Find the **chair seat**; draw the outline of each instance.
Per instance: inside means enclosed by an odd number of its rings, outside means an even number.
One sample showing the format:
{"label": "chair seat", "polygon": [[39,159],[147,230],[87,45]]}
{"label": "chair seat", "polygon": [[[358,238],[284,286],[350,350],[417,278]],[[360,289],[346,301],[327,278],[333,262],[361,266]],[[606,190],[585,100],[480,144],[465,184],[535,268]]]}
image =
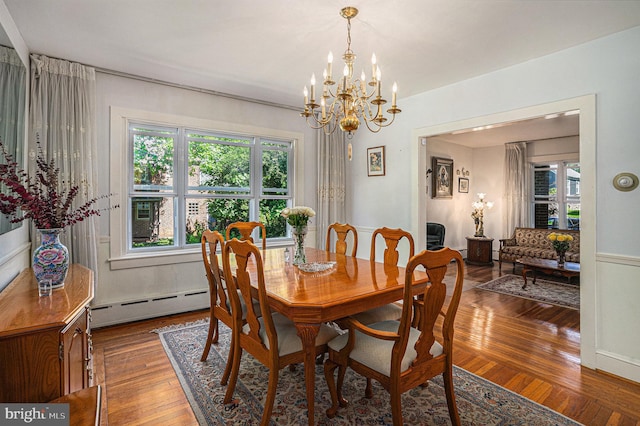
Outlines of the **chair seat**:
{"label": "chair seat", "polygon": [[367,325],[379,322],[391,320],[399,320],[402,314],[402,306],[392,303],[386,305],[370,309],[358,314],[352,316],[354,318],[363,324]]}
{"label": "chair seat", "polygon": [[[358,331],[356,331],[356,342],[354,347],[350,354],[351,359],[387,376],[390,376],[392,350],[394,345],[394,341],[384,341],[380,339],[372,337]],[[401,372],[407,370],[418,355],[414,348],[416,342],[420,335],[420,331],[411,327],[406,351],[401,363]],[[367,326],[371,328],[382,331],[397,332],[400,324],[400,321],[383,321]],[[348,333],[345,333],[328,342],[328,347],[332,350],[339,351],[347,344],[348,338]],[[435,357],[443,354],[443,347],[436,341],[432,346],[429,352]]]}
{"label": "chair seat", "polygon": [[[279,313],[273,313],[272,318],[276,330],[278,341],[279,356],[283,356],[289,354],[301,351],[303,350],[302,342],[298,334],[297,329],[292,321]],[[330,325],[322,324],[316,338],[316,346],[325,344],[339,335],[338,330]],[[260,338],[267,348],[270,349],[270,345],[268,339],[263,319],[261,316],[258,320],[260,323]],[[246,334],[250,331],[249,324],[245,324],[242,331]]]}

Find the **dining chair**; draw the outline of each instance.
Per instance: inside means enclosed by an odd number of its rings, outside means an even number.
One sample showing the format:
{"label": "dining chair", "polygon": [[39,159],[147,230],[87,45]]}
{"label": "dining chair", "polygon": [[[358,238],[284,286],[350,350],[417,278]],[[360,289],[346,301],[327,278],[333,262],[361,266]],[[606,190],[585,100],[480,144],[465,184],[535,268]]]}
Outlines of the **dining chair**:
{"label": "dining chair", "polygon": [[[385,244],[383,263],[387,266],[391,266],[396,267],[399,259],[399,254],[397,250],[398,244],[403,238],[407,240],[409,245],[409,257],[414,256],[414,241],[412,235],[408,232],[401,229],[392,229],[384,227],[377,229],[373,232],[371,242],[370,261],[375,263],[376,255],[376,242],[380,240],[379,236],[384,240]],[[376,322],[387,320],[396,320],[400,318],[403,309],[396,303],[391,303],[380,307],[373,308],[356,315],[355,318],[364,324],[370,324]]]}
{"label": "dining chair", "polygon": [[252,237],[253,230],[258,227],[261,229],[262,249],[266,251],[266,243],[267,239],[266,234],[266,228],[264,224],[260,222],[251,221],[247,222],[236,222],[229,224],[226,228],[225,232],[227,241],[231,239],[231,234],[234,229],[238,231],[240,235],[239,239],[244,240],[248,240],[253,243],[254,241]]}
{"label": "dining chair", "polygon": [[335,251],[336,254],[346,254],[347,250],[347,238],[349,233],[351,233],[353,241],[351,252],[351,257],[356,257],[358,242],[358,238],[356,228],[349,224],[341,224],[337,222],[332,224],[327,228],[326,243],[326,251],[331,251],[331,241],[332,231],[336,234]]}
{"label": "dining chair", "polygon": [[[223,268],[229,288],[234,323],[239,332],[234,344],[232,367],[229,383],[223,403],[230,403],[237,381],[243,349],[269,369],[269,378],[261,425],[267,425],[270,419],[276,394],[279,372],[285,366],[304,362],[305,353],[297,329],[292,321],[279,313],[272,313],[270,307],[265,285],[263,261],[259,249],[249,241],[242,241],[235,238],[226,242],[223,249]],[[316,355],[326,352],[327,342],[339,334],[335,328],[322,324],[316,337]],[[261,312],[256,311],[254,304],[248,302],[256,290]],[[246,315],[242,317],[240,299],[245,299]],[[235,258],[235,271],[232,267],[231,257]]]}
{"label": "dining chair", "polygon": [[[347,367],[368,378],[378,381],[389,394],[393,421],[393,425],[403,425],[401,395],[405,392],[423,384],[437,375],[442,374],[449,414],[452,424],[459,425],[460,421],[454,393],[452,364],[454,324],[463,286],[464,272],[463,260],[459,252],[445,247],[439,251],[423,251],[410,259],[405,271],[402,313],[400,321],[383,321],[366,326],[353,318],[346,319],[348,333],[339,336],[329,342],[328,358],[323,366],[333,405],[327,410],[327,416],[332,419],[340,406],[345,407],[348,403],[341,393]],[[424,267],[429,277],[419,299],[413,297],[415,283],[413,273],[417,266]],[[455,283],[449,303],[445,306],[447,287],[443,280],[451,261],[456,261]],[[419,318],[419,324],[411,325],[415,317]],[[365,394],[369,398],[373,396],[370,388]],[[338,367],[337,384],[333,374]]]}
{"label": "dining chair", "polygon": [[[201,359],[202,362],[206,361],[211,347],[211,343],[217,343],[219,338],[219,326],[218,321],[225,323],[228,327],[232,329],[232,341],[233,339],[233,322],[230,302],[223,281],[223,273],[219,266],[217,252],[218,246],[222,252],[225,242],[223,236],[217,231],[205,230],[201,238],[202,257],[207,278],[209,284],[210,304],[210,313],[209,328],[206,342]],[[221,385],[226,385],[228,380],[231,369],[231,361],[233,357],[233,345],[231,345],[230,351],[227,362],[221,381]]]}

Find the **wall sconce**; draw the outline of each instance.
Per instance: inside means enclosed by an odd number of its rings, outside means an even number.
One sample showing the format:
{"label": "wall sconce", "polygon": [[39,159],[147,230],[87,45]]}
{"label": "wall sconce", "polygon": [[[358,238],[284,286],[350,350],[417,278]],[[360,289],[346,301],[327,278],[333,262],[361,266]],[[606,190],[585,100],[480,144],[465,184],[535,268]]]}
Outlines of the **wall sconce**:
{"label": "wall sconce", "polygon": [[460,169],[456,170],[457,175],[459,176],[468,177],[470,173],[470,171],[469,170],[465,170],[464,166],[460,171]]}
{"label": "wall sconce", "polygon": [[620,173],[615,176],[613,180],[613,185],[617,190],[626,192],[631,191],[638,187],[639,181],[638,176],[632,173],[624,172],[625,173]]}

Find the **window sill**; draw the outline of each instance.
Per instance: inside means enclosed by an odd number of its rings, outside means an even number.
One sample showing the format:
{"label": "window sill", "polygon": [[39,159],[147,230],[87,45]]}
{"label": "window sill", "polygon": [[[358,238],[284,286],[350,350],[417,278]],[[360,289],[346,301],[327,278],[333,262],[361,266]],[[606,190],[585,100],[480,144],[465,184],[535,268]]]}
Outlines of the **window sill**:
{"label": "window sill", "polygon": [[202,256],[198,245],[198,250],[193,250],[167,251],[147,253],[139,253],[129,254],[125,256],[113,258],[109,258],[110,266],[111,270],[115,270],[166,265],[171,264],[178,264],[202,261]]}

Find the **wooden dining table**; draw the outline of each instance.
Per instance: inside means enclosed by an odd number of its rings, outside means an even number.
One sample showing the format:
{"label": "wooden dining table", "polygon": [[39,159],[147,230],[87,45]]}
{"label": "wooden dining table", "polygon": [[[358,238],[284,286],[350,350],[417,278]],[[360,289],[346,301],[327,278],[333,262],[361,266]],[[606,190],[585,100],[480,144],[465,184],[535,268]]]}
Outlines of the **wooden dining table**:
{"label": "wooden dining table", "polygon": [[[285,262],[284,248],[262,250],[266,289],[271,309],[291,319],[295,324],[305,352],[304,366],[309,425],[314,424],[315,368],[315,339],[322,323],[333,321],[371,309],[401,300],[403,296],[405,268],[386,265],[382,263],[328,252],[313,248],[306,248],[307,263],[319,263],[336,262],[329,270],[317,272],[304,272],[297,266]],[[427,274],[422,271],[415,271],[416,292],[421,290],[427,282]]]}

